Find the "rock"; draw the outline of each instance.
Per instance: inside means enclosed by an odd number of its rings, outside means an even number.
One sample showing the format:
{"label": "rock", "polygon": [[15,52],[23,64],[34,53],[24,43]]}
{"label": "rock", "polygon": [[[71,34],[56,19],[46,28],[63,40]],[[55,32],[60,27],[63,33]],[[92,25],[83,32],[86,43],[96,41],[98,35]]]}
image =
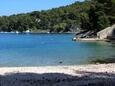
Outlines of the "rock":
{"label": "rock", "polygon": [[105,29],[100,31],[97,33],[97,37],[102,40],[105,39],[115,39],[115,23],[113,26],[105,28]]}
{"label": "rock", "polygon": [[72,40],[72,41],[76,41],[76,37],[75,36]]}
{"label": "rock", "polygon": [[99,41],[103,40],[101,41],[105,40],[108,41],[115,40],[115,24],[110,27],[105,28],[105,29],[98,32],[92,31],[82,31],[76,34],[76,35],[77,36],[72,39],[73,41],[80,40],[88,41],[89,39],[89,41],[93,40],[94,42],[94,40]]}
{"label": "rock", "polygon": [[97,35],[95,33],[97,32],[91,31],[82,31],[78,33],[77,32],[76,37],[83,38],[93,38]]}
{"label": "rock", "polygon": [[58,63],[62,64],[64,62],[61,61]]}
{"label": "rock", "polygon": [[71,40],[76,41],[89,41],[87,40],[91,41],[98,40],[94,38],[97,38],[97,34],[96,33],[98,32],[92,31],[81,31],[75,34],[77,35]]}

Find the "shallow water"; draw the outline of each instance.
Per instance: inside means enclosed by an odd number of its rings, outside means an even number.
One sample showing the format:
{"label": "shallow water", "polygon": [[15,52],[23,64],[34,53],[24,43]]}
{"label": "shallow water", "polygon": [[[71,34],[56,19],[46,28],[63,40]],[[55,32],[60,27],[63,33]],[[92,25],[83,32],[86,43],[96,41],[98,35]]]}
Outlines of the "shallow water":
{"label": "shallow water", "polygon": [[0,36],[0,66],[5,66],[3,67],[9,66],[13,66],[11,67],[18,66],[43,66],[62,65],[72,65],[83,64],[87,64],[88,60],[93,58],[100,57],[115,57],[115,44],[106,42],[76,42],[72,41],[72,39],[74,36],[74,34],[17,34],[11,33],[13,34],[7,33],[8,34],[1,33]]}

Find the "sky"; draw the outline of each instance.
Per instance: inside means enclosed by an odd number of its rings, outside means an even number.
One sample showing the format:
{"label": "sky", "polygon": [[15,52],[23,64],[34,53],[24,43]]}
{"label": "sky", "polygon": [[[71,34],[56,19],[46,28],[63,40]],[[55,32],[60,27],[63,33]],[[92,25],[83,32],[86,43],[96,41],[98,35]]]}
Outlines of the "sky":
{"label": "sky", "polygon": [[45,10],[58,7],[68,5],[74,3],[76,1],[84,1],[82,0],[0,0],[0,16],[6,15],[6,16],[14,14],[23,13],[25,13],[35,11]]}

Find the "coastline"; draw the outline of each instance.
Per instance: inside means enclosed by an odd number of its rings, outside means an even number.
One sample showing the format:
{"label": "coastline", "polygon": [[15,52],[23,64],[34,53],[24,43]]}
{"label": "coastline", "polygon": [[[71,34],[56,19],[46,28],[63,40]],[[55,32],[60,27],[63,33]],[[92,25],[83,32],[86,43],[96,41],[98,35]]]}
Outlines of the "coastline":
{"label": "coastline", "polygon": [[14,34],[35,34],[33,33],[38,34],[76,34],[76,32],[45,32],[39,31],[37,32],[0,32],[2,35],[2,33],[5,34],[9,33]]}
{"label": "coastline", "polygon": [[115,82],[115,63],[111,64],[94,64],[82,65],[64,66],[54,66],[36,67],[1,67],[0,70],[0,84],[3,86],[114,86]]}
{"label": "coastline", "polygon": [[73,75],[74,75],[78,74],[74,72],[76,71],[80,72],[81,71],[96,72],[114,72],[115,74],[115,63],[111,63],[109,64],[92,64],[80,65],[66,66],[46,66],[32,67],[0,67],[0,75],[5,75],[7,73],[21,73],[26,72],[41,73],[61,73]]}
{"label": "coastline", "polygon": [[82,41],[89,42],[102,41],[110,41],[108,39],[104,39],[94,38],[77,38],[75,37],[71,40],[76,41]]}

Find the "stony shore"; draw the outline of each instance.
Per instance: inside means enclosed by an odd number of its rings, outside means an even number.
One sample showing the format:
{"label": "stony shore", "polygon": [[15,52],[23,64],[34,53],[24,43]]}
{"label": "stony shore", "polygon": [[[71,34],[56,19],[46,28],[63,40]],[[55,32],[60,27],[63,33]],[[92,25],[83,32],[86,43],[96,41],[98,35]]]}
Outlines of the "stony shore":
{"label": "stony shore", "polygon": [[77,72],[85,71],[88,72],[104,72],[113,73],[114,72],[115,74],[115,64],[114,63],[112,64],[94,64],[80,65],[65,66],[47,66],[33,67],[0,67],[0,75],[4,75],[8,73],[41,73],[39,74],[44,73],[64,73],[65,74],[76,75],[74,76],[78,75]]}
{"label": "stony shore", "polygon": [[115,82],[115,64],[95,64],[93,65],[87,65],[63,66],[55,66],[37,67],[1,67],[0,70],[0,86],[114,86]]}
{"label": "stony shore", "polygon": [[76,37],[72,39],[75,41],[86,41],[84,42],[89,41],[87,42],[96,41],[106,41],[106,39],[102,40],[97,38],[76,38]]}

